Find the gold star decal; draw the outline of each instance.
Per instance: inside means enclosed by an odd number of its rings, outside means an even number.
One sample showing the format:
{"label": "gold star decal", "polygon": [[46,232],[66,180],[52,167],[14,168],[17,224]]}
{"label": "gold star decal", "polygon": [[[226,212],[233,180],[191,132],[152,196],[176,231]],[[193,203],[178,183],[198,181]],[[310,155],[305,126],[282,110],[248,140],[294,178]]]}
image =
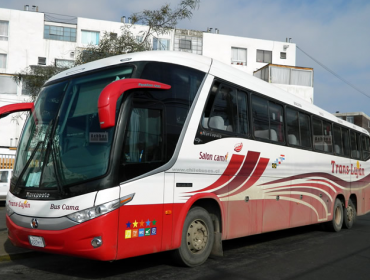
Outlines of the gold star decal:
{"label": "gold star decal", "polygon": [[138,223],[135,219],[135,222],[133,222],[133,227],[136,228],[138,224]]}

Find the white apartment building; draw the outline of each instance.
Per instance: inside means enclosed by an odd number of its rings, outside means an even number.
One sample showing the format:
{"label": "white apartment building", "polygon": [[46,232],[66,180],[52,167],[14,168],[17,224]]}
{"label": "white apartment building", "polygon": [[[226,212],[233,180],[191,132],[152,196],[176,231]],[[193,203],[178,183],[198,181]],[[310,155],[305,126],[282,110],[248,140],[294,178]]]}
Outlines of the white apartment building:
{"label": "white apartment building", "polygon": [[[73,65],[76,53],[89,44],[97,44],[105,31],[114,36],[119,35],[124,24],[131,24],[123,18],[113,21],[108,21],[68,16],[39,12],[38,7],[25,5],[24,10],[0,9],[0,106],[18,102],[27,102],[30,98],[22,87],[14,82],[13,75],[29,66],[36,65],[41,67],[46,65],[67,66]],[[153,50],[185,51],[213,58],[238,68],[250,75],[254,75],[286,90],[296,94],[309,101],[313,102],[313,73],[311,68],[300,69],[296,66],[296,47],[295,43],[263,40],[219,34],[216,28],[214,33],[209,29],[205,31],[175,29],[168,33],[151,39]],[[18,123],[14,122],[10,116],[0,119],[0,147],[16,146],[24,121],[18,119]],[[139,41],[143,31],[147,30],[147,26],[139,25],[134,25],[131,29]]]}

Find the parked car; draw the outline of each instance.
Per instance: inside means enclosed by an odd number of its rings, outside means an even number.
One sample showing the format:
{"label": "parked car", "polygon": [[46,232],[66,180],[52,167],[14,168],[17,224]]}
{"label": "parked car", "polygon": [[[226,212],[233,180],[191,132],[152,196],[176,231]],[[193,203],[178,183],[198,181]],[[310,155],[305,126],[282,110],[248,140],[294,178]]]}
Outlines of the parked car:
{"label": "parked car", "polygon": [[10,183],[10,178],[11,180],[13,170],[9,169],[0,169],[0,201],[4,201],[6,200],[7,192],[9,191]]}

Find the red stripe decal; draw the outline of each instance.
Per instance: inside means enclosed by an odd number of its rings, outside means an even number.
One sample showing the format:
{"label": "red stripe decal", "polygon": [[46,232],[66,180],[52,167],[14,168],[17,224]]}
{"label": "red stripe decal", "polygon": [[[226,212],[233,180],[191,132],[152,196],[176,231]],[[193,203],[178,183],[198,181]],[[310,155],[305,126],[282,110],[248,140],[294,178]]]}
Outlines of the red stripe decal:
{"label": "red stripe decal", "polygon": [[217,180],[217,181],[212,184],[204,189],[199,190],[190,192],[187,193],[194,193],[201,192],[217,188],[224,184],[228,181],[230,180],[230,176],[234,176],[239,169],[245,157],[246,156],[241,155],[233,154],[228,165],[225,170],[223,174]]}
{"label": "red stripe decal", "polygon": [[237,175],[229,184],[218,190],[214,192],[217,195],[219,195],[227,193],[239,187],[250,175],[255,167],[260,154],[259,152],[249,151],[248,152],[246,158],[242,167],[240,171]]}
{"label": "red stripe decal", "polygon": [[252,186],[257,182],[264,172],[266,168],[269,161],[269,159],[267,158],[260,158],[260,159],[257,166],[249,180],[237,191],[235,193],[229,194],[229,196],[238,194],[246,190]]}

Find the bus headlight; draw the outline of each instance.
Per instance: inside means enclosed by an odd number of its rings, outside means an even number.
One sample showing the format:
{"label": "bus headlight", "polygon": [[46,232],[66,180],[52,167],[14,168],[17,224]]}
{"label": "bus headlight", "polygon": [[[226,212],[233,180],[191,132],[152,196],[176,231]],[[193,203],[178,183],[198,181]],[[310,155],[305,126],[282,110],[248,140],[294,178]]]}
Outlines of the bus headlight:
{"label": "bus headlight", "polygon": [[90,220],[103,215],[110,212],[131,201],[136,193],[132,193],[134,194],[131,194],[116,200],[86,209],[67,215],[68,218],[75,222],[80,223]]}

